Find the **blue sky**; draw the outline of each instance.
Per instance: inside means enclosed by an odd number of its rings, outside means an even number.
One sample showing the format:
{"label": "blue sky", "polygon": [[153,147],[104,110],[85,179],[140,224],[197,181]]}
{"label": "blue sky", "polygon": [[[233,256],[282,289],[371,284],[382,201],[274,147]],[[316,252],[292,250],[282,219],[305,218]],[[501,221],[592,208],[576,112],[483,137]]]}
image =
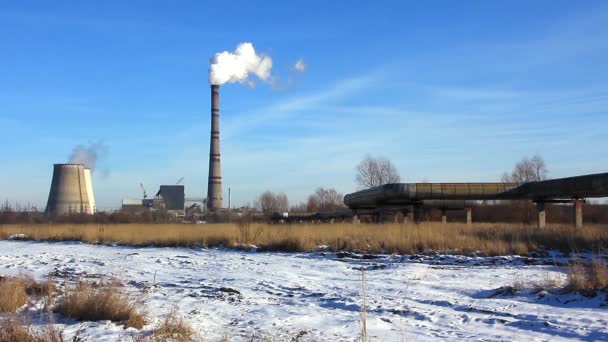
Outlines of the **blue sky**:
{"label": "blue sky", "polygon": [[[0,199],[45,206],[54,163],[66,162],[74,146],[101,141],[107,147],[93,179],[99,209],[117,208],[123,196],[140,197],[139,182],[146,184],[149,192],[184,177],[187,196],[205,197],[209,146],[210,98],[207,74],[209,59],[216,51],[233,50],[239,42],[252,42],[258,51],[273,57],[273,73],[282,83],[292,80],[288,89],[276,90],[261,82],[254,89],[237,83],[221,86],[222,159],[224,190],[231,188],[234,206],[249,202],[266,189],[286,192],[292,204],[302,201],[318,186],[333,187],[344,194],[355,190],[355,166],[367,154],[386,156],[397,165],[403,181],[495,181],[524,156],[540,153],[547,161],[551,178],[608,171],[608,5],[601,1],[441,1],[417,2],[310,1],[287,5],[283,2],[122,1],[86,2],[78,1],[0,2],[0,166]],[[306,73],[294,74],[289,68],[301,57],[309,67]]]}

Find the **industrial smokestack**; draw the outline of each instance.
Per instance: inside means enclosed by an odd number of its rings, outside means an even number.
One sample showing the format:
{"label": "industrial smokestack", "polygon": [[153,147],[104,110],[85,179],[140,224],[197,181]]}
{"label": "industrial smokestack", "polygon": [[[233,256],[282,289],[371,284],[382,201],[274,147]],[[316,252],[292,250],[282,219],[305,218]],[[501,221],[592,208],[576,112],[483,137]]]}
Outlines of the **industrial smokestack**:
{"label": "industrial smokestack", "polygon": [[50,191],[46,209],[47,214],[58,215],[64,215],[72,213],[94,214],[95,205],[91,180],[91,174],[90,169],[85,169],[85,166],[81,164],[54,164],[54,169]]}
{"label": "industrial smokestack", "polygon": [[211,130],[210,145],[209,166],[208,185],[207,206],[208,210],[212,211],[223,207],[223,201],[221,177],[220,146],[219,135],[220,137],[219,124],[219,85],[211,84]]}

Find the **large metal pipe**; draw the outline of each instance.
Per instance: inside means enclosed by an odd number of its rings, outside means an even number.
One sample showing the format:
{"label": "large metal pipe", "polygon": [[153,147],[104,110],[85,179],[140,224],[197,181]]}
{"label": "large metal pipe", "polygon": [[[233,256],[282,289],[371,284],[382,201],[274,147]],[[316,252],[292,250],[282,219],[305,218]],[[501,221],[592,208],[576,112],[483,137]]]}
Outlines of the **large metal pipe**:
{"label": "large metal pipe", "polygon": [[427,200],[531,200],[571,199],[608,196],[608,173],[603,173],[519,184],[520,183],[397,183],[384,185],[346,195],[343,202],[351,209],[375,209],[381,207],[390,207],[397,208],[415,204],[420,204]]}
{"label": "large metal pipe", "polygon": [[[520,184],[516,183],[395,183],[380,186],[346,195],[343,202],[349,207],[353,209],[365,208],[372,209],[382,206],[387,207],[396,207],[418,203],[427,200],[491,200],[495,199],[502,194],[508,191],[513,191],[511,198],[515,198],[519,195],[516,190]],[[509,199],[506,196],[501,199]]]}
{"label": "large metal pipe", "polygon": [[90,176],[90,170],[87,176],[84,165],[80,164],[54,164],[52,181],[46,208],[46,213],[53,215],[64,215],[74,213],[82,213],[93,214],[94,201]]}
{"label": "large metal pipe", "polygon": [[[537,200],[550,199],[577,199],[599,197],[604,197],[608,196],[608,173],[601,173],[599,174],[594,174],[547,180],[524,183],[519,188],[517,192],[524,194],[526,198]],[[508,191],[504,196],[511,196],[513,191]]]}
{"label": "large metal pipe", "polygon": [[221,175],[220,146],[219,104],[219,85],[211,85],[211,130],[210,145],[209,166],[208,183],[207,206],[208,210],[213,211],[216,209],[223,208],[223,201]]}

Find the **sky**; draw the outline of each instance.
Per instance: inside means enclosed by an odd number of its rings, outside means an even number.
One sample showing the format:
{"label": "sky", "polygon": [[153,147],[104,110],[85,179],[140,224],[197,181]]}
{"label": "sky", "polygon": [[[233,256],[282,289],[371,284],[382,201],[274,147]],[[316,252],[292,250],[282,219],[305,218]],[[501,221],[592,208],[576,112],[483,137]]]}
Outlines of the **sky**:
{"label": "sky", "polygon": [[[118,208],[123,197],[141,198],[140,182],[153,194],[160,184],[174,184],[183,176],[187,197],[206,197],[207,188],[210,118],[209,62],[214,53],[233,50],[240,42],[251,42],[257,51],[273,58],[272,75],[279,87],[257,80],[254,87],[236,83],[221,85],[221,142],[224,199],[230,187],[233,207],[250,203],[263,191],[286,192],[292,205],[304,200],[318,187],[334,188],[345,194],[356,190],[356,166],[366,155],[383,156],[394,162],[404,182],[436,182],[497,181],[521,159],[537,153],[545,158],[551,178],[608,172],[608,2],[600,1],[312,1],[300,2],[106,1],[100,2],[64,1],[0,2],[0,200],[45,207],[54,163],[66,163],[75,146],[102,145],[93,180],[98,210]],[[294,63],[301,59],[307,67],[305,72],[294,72]]]}

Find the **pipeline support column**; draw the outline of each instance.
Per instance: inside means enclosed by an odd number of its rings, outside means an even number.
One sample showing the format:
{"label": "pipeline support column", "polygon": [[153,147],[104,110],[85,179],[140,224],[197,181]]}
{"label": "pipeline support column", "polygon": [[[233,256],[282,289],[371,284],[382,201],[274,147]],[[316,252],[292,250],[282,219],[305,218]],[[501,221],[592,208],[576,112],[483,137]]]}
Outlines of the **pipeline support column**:
{"label": "pipeline support column", "polygon": [[442,220],[442,224],[447,224],[447,214],[446,210],[441,210]]}
{"label": "pipeline support column", "polygon": [[423,211],[422,205],[421,205],[418,204],[413,206],[413,219],[414,223],[418,224],[422,222],[422,209]]}
{"label": "pipeline support column", "polygon": [[546,225],[546,220],[545,203],[543,202],[537,202],[536,204],[538,220],[538,228],[540,229],[544,229]]}
{"label": "pipeline support column", "polygon": [[352,223],[354,224],[358,224],[360,223],[360,219],[358,214],[354,214],[352,219]]}
{"label": "pipeline support column", "polygon": [[583,200],[574,200],[573,202],[574,216],[574,220],[575,226],[578,230],[579,229],[583,227],[583,205],[585,201]]}
{"label": "pipeline support column", "polygon": [[472,223],[472,208],[465,208],[466,216],[466,221],[467,225],[471,225]]}

